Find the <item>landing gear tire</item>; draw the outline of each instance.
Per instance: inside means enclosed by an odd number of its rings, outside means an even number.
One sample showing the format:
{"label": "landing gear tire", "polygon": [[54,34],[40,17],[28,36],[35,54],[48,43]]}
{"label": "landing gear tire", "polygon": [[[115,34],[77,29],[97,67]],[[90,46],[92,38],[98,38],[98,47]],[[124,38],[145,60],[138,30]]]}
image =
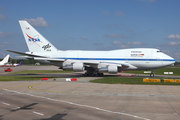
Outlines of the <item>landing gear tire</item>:
{"label": "landing gear tire", "polygon": [[84,75],[84,76],[88,76],[97,77],[105,75],[102,73],[89,73],[87,71]]}
{"label": "landing gear tire", "polygon": [[150,77],[154,77],[154,74],[155,70],[152,70],[150,76]]}
{"label": "landing gear tire", "polygon": [[150,77],[154,77],[154,73],[152,73],[151,72]]}

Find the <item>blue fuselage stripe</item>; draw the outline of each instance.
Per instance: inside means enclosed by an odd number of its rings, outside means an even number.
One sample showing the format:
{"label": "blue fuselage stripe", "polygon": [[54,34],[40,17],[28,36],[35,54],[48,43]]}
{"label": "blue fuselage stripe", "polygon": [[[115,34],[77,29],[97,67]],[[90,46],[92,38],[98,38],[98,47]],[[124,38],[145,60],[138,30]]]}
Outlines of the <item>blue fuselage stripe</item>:
{"label": "blue fuselage stripe", "polygon": [[57,58],[60,59],[65,59],[78,60],[104,60],[102,61],[107,60],[110,61],[108,60],[119,61],[176,61],[173,59],[136,59],[122,58]]}

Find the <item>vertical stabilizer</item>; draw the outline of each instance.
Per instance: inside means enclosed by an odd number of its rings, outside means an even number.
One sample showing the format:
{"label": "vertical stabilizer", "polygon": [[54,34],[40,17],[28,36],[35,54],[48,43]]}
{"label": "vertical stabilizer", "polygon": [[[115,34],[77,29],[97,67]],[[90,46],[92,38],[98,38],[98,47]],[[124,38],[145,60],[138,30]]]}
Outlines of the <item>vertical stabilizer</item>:
{"label": "vertical stabilizer", "polygon": [[0,63],[3,64],[8,63],[9,57],[11,55],[8,54]]}
{"label": "vertical stabilizer", "polygon": [[23,61],[22,61],[16,66],[19,66],[23,64]]}
{"label": "vertical stabilizer", "polygon": [[39,52],[44,53],[57,52],[56,46],[55,48],[46,38],[45,38],[37,31],[26,21],[24,20],[20,20],[19,23],[21,27],[23,34],[29,50],[31,52]]}

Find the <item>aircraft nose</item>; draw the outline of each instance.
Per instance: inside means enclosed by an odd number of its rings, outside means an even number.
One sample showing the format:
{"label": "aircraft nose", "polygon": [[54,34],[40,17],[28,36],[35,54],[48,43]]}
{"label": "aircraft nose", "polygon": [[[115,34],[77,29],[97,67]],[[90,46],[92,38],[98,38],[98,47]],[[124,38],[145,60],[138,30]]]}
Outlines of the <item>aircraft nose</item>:
{"label": "aircraft nose", "polygon": [[168,60],[167,65],[171,65],[175,63],[176,62],[175,59],[169,56],[168,57],[167,62]]}
{"label": "aircraft nose", "polygon": [[175,59],[169,56],[168,56],[170,60],[174,63],[175,63]]}
{"label": "aircraft nose", "polygon": [[176,62],[174,58],[171,59],[172,64],[174,64]]}
{"label": "aircraft nose", "polygon": [[172,64],[174,64],[176,62],[174,58],[172,60]]}

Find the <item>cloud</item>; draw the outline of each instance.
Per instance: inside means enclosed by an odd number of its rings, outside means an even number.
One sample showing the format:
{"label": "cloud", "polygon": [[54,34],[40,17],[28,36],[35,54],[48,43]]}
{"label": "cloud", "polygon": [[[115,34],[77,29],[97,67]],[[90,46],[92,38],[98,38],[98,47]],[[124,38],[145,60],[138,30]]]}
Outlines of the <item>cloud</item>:
{"label": "cloud", "polygon": [[0,20],[4,20],[8,18],[2,14],[0,14]]}
{"label": "cloud", "polygon": [[120,48],[130,48],[131,47],[145,45],[143,43],[139,42],[129,42],[123,43],[119,41],[113,41],[113,45],[116,45]]}
{"label": "cloud", "polygon": [[80,38],[83,40],[87,40],[87,37],[84,36]]}
{"label": "cloud", "polygon": [[130,46],[125,44],[124,45],[120,45],[120,48],[130,48]]}
{"label": "cloud", "polygon": [[115,45],[118,45],[123,44],[119,41],[113,41],[114,46]]}
{"label": "cloud", "polygon": [[120,17],[124,15],[125,14],[121,11],[117,12],[116,11],[114,15],[119,16],[120,16]]}
{"label": "cloud", "polygon": [[104,46],[100,48],[97,49],[101,50],[106,50],[119,49],[133,48],[136,48],[140,46],[144,45],[144,43],[138,42],[123,42],[115,40],[116,41],[111,42],[113,43],[108,46]]}
{"label": "cloud", "polygon": [[134,42],[131,44],[136,45],[143,45],[143,43],[139,42]]}
{"label": "cloud", "polygon": [[128,38],[126,36],[119,34],[107,34],[103,35],[104,37],[113,38],[118,38],[116,37],[124,38]]}
{"label": "cloud", "polygon": [[168,50],[163,50],[165,49],[161,50],[162,52],[168,55],[169,55],[173,54]]}
{"label": "cloud", "polygon": [[13,44],[8,42],[4,42],[0,44],[0,47],[4,47],[8,45],[9,45]]}
{"label": "cloud", "polygon": [[169,42],[168,45],[174,46],[179,45],[180,45],[180,42]]}
{"label": "cloud", "polygon": [[11,34],[9,33],[5,33],[0,31],[0,37],[10,36],[9,35]]}
{"label": "cloud", "polygon": [[6,34],[0,31],[0,37],[4,37],[5,35]]}
{"label": "cloud", "polygon": [[2,45],[1,43],[0,47],[4,47],[3,43]]}
{"label": "cloud", "polygon": [[6,37],[13,36],[17,35],[17,33],[13,33],[1,32],[0,30],[0,37]]}
{"label": "cloud", "polygon": [[37,19],[23,19],[25,20],[31,24],[31,25],[35,26],[44,27],[48,27],[50,25],[43,19],[45,18],[40,17],[35,18]]}
{"label": "cloud", "polygon": [[165,38],[170,39],[180,39],[180,35],[176,34],[177,35],[172,34],[168,36]]}
{"label": "cloud", "polygon": [[8,42],[3,42],[4,45],[12,44]]}

